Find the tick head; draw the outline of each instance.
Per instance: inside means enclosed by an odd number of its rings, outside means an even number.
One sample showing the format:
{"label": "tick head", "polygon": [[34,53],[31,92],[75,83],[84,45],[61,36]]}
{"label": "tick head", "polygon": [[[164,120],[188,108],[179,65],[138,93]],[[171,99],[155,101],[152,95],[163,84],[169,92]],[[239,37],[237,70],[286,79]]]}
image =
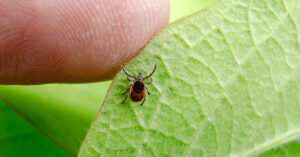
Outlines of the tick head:
{"label": "tick head", "polygon": [[142,80],[143,79],[143,75],[142,77],[143,73],[141,72],[139,72],[138,80]]}

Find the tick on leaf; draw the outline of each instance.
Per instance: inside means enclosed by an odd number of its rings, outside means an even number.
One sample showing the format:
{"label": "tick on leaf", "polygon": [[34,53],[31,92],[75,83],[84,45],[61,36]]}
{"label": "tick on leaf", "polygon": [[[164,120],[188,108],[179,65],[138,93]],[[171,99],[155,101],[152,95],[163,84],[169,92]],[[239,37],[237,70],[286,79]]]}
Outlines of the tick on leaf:
{"label": "tick on leaf", "polygon": [[[155,66],[152,72],[147,76],[143,77],[143,73],[141,72],[140,71],[138,77],[135,76],[128,73],[125,69],[123,65],[122,64],[122,68],[124,72],[127,76],[127,80],[132,83],[131,84],[128,88],[122,95],[126,95],[125,99],[120,103],[122,104],[126,101],[128,96],[129,96],[130,100],[134,102],[138,102],[142,101],[141,106],[143,105],[146,99],[146,90],[149,96],[152,93],[147,89],[146,84],[152,84],[152,79],[151,77],[154,73],[156,69],[156,63]],[[149,82],[144,81],[147,79],[151,79],[150,80]]]}

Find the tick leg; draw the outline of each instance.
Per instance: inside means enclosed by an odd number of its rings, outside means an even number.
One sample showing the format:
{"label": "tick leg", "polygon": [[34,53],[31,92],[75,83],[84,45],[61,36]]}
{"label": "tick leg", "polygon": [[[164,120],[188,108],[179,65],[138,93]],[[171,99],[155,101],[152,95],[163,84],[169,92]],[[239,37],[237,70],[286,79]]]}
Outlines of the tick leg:
{"label": "tick leg", "polygon": [[123,95],[127,93],[131,87],[130,85],[125,92],[121,94]]}
{"label": "tick leg", "polygon": [[140,106],[144,106],[143,105],[146,99],[146,94],[143,101],[140,105]]}
{"label": "tick leg", "polygon": [[125,69],[123,65],[122,64],[122,68],[124,72],[127,76],[128,77],[126,78],[131,77],[135,79],[136,79],[136,77],[128,73]]}
{"label": "tick leg", "polygon": [[149,88],[146,88],[148,95],[151,95],[151,92],[147,89]]}
{"label": "tick leg", "polygon": [[136,80],[131,80],[129,76],[127,76],[127,80],[130,82],[134,82]]}
{"label": "tick leg", "polygon": [[148,78],[150,79],[150,82],[143,82],[146,84],[152,84],[152,78]]}
{"label": "tick leg", "polygon": [[157,63],[156,65],[155,63],[155,66],[152,72],[153,73],[151,73],[147,76],[142,79],[144,80],[151,77],[156,70]]}
{"label": "tick leg", "polygon": [[127,100],[128,94],[127,94],[125,98],[121,103],[122,104]]}

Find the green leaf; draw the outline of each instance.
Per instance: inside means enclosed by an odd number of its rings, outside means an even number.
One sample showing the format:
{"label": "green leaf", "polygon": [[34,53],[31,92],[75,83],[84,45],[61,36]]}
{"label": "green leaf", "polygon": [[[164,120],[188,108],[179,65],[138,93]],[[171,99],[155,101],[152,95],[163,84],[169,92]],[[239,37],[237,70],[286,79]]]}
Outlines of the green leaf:
{"label": "green leaf", "polygon": [[74,155],[78,152],[80,146],[92,121],[95,117],[104,99],[105,93],[110,82],[105,82],[101,83],[82,84],[74,85],[49,85],[27,86],[0,86],[0,97],[8,106],[14,110],[40,130],[50,139],[64,150]]}
{"label": "green leaf", "polygon": [[289,142],[285,144],[283,144],[278,147],[276,147],[270,150],[259,155],[261,157],[295,157],[300,155],[300,139],[296,140],[294,140]]}
{"label": "green leaf", "polygon": [[[16,111],[16,113],[23,116],[28,121],[33,124],[32,128],[36,127],[46,135],[44,138],[48,138],[64,150],[72,154],[76,154],[90,123],[104,99],[110,81],[106,83],[78,85],[59,85],[55,84],[53,85],[31,86],[0,86],[0,97],[6,101],[12,109]],[[177,0],[171,0],[171,19],[177,19],[192,13],[207,4],[212,0],[205,0],[199,1],[191,0],[187,0],[183,3]],[[7,152],[18,154],[22,154],[23,150],[28,147],[19,147],[29,143],[25,139],[20,142],[15,142],[12,140],[9,146],[15,148],[15,150],[7,149]],[[39,141],[31,140],[33,146],[29,149],[37,150],[39,147]],[[3,127],[0,127],[0,132],[5,131]],[[12,118],[8,115],[4,114],[3,117],[8,116],[7,119]],[[54,155],[49,152],[49,155]],[[33,145],[35,141],[37,144]],[[30,154],[28,150],[28,155]]]}
{"label": "green leaf", "polygon": [[50,141],[41,133],[9,108],[0,100],[0,122],[1,126],[0,133],[0,156],[3,157],[49,157],[58,156],[62,157],[69,156]]}
{"label": "green leaf", "polygon": [[[130,86],[123,72],[119,73],[113,82],[106,99],[81,148],[80,156],[206,156],[254,156],[277,147],[291,151],[289,146],[284,147],[285,143],[297,139],[300,135],[300,40],[300,3],[295,0],[254,1],[250,0],[227,0],[197,14],[181,20],[169,26],[147,45],[143,52],[139,55],[126,67],[130,73],[137,75],[139,71],[149,75],[155,63],[158,65],[157,70],[153,77],[153,84],[147,86],[152,93],[147,99],[143,107],[127,100],[125,104],[119,104],[125,98],[121,94]],[[288,143],[292,150],[296,145]]]}
{"label": "green leaf", "polygon": [[[59,85],[27,86],[0,86],[0,97],[10,104],[10,107],[13,108],[27,120],[32,123],[35,127],[39,128],[43,133],[64,150],[72,154],[76,153],[89,127],[90,123],[104,99],[110,81],[98,84],[76,85]],[[192,13],[208,4],[211,0],[198,1],[192,0],[188,0],[183,3],[181,1],[171,0],[171,20],[177,19]],[[11,146],[16,148],[14,152],[21,153],[23,152],[21,148],[12,143]],[[53,121],[52,117],[56,117],[58,119],[59,123]],[[25,140],[18,145],[20,145],[29,142]],[[81,111],[87,115],[78,115]],[[31,149],[37,150],[39,142],[37,142],[37,147]],[[43,114],[46,110],[47,114]],[[0,132],[3,130],[0,127]]]}
{"label": "green leaf", "polygon": [[170,21],[172,22],[181,18],[185,16],[187,16],[193,13],[198,11],[204,7],[208,6],[210,4],[216,0],[213,0],[177,0],[170,0]]}

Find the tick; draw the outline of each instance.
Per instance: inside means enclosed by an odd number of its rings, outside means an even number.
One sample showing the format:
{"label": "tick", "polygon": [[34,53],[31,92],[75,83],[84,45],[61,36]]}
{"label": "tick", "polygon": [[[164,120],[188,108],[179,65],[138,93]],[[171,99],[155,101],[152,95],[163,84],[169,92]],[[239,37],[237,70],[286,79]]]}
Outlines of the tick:
{"label": "tick", "polygon": [[[122,104],[126,101],[128,96],[129,96],[130,100],[134,102],[138,102],[142,101],[141,106],[143,105],[146,99],[146,90],[149,96],[152,93],[147,89],[146,84],[152,84],[152,79],[151,77],[154,73],[156,69],[156,63],[155,66],[152,72],[147,76],[143,77],[143,73],[141,72],[140,71],[138,77],[135,76],[128,73],[125,69],[123,65],[122,64],[122,68],[124,72],[127,76],[127,80],[132,83],[131,84],[128,88],[122,95],[126,95],[125,99],[120,103]],[[144,81],[147,79],[151,79],[150,80],[149,82]]]}

